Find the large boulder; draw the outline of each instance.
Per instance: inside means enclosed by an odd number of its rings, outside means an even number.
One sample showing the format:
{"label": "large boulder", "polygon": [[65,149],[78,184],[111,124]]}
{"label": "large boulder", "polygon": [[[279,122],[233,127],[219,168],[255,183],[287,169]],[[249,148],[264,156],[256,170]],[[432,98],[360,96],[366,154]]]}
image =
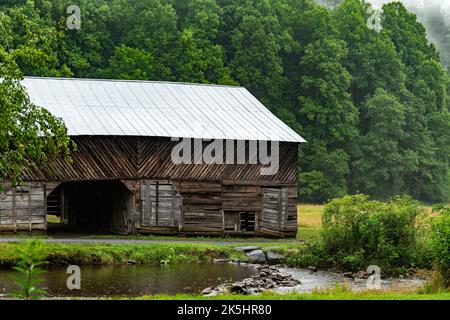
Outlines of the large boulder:
{"label": "large boulder", "polygon": [[314,266],[308,266],[307,269],[309,271],[312,273],[314,273],[318,271],[318,268]]}
{"label": "large boulder", "polygon": [[242,283],[233,283],[230,288],[229,291],[232,293],[247,295],[250,294],[250,291],[243,287]]}
{"label": "large boulder", "polygon": [[284,256],[278,253],[272,251],[268,251],[266,257],[267,255],[267,260],[270,262],[277,263],[281,261],[284,257]]}
{"label": "large boulder", "polygon": [[259,250],[254,250],[247,253],[246,254],[248,257],[250,261],[255,262],[266,262],[266,257],[263,251],[258,249]]}
{"label": "large boulder", "polygon": [[240,247],[236,247],[234,248],[236,251],[249,252],[253,251],[258,250],[261,248],[257,246],[242,246]]}

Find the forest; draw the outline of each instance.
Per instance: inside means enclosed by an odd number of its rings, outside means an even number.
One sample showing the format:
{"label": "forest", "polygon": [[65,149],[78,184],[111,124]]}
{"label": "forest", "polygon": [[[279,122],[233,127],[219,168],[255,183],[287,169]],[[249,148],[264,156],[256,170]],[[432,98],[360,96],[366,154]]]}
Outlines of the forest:
{"label": "forest", "polygon": [[0,65],[11,56],[23,75],[92,78],[133,79],[211,83],[244,86],[281,119],[309,142],[299,147],[299,195],[302,202],[320,203],[348,194],[363,193],[382,200],[404,194],[425,202],[447,202],[450,198],[450,77],[443,62],[450,53],[439,51],[416,14],[411,12],[400,2],[383,4],[379,29],[371,26],[374,9],[365,0],[344,0],[333,6],[325,6],[312,0],[76,0],[81,12],[81,29],[69,30],[66,25],[67,8],[74,0],[0,0]]}

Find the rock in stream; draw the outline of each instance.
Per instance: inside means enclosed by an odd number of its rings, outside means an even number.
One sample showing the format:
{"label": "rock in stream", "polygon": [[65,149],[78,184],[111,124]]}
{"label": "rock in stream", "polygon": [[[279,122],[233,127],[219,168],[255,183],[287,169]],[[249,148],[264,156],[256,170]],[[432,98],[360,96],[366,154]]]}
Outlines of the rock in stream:
{"label": "rock in stream", "polygon": [[290,275],[283,274],[277,267],[265,265],[259,265],[255,267],[257,271],[253,276],[238,282],[224,284],[214,287],[210,287],[203,290],[202,294],[206,296],[214,296],[225,293],[235,293],[247,295],[257,294],[268,289],[275,289],[281,287],[295,287],[302,283]]}

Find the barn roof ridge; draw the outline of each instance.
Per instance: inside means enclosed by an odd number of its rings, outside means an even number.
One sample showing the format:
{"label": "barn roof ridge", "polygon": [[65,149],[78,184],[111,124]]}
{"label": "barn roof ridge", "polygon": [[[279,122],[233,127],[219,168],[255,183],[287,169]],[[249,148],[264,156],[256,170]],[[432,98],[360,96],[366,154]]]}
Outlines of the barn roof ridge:
{"label": "barn roof ridge", "polygon": [[89,78],[67,77],[48,77],[28,76],[24,76],[24,79],[45,79],[52,80],[85,81],[108,82],[119,82],[142,83],[149,83],[166,84],[198,86],[220,87],[231,88],[236,88],[247,89],[243,86],[237,85],[236,86],[232,85],[219,84],[213,83],[202,83],[181,81],[179,82],[175,81],[157,80],[150,80],[128,79],[118,79],[96,78]]}

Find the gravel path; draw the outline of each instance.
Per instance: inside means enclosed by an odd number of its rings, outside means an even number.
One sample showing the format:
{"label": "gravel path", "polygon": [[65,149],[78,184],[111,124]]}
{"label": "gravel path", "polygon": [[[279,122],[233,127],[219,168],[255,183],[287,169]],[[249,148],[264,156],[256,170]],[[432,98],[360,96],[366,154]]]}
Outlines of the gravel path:
{"label": "gravel path", "polygon": [[[270,244],[274,246],[286,244],[300,244],[301,242],[293,240],[280,241],[280,240],[261,239],[255,240],[250,239],[246,240],[228,241],[216,240],[175,240],[145,240],[123,239],[118,239],[74,238],[59,238],[55,239],[41,239],[46,243],[60,243],[87,244],[91,243],[104,244],[207,244],[223,246],[233,245],[260,244]],[[19,242],[27,238],[0,237],[0,243],[4,243]]]}

